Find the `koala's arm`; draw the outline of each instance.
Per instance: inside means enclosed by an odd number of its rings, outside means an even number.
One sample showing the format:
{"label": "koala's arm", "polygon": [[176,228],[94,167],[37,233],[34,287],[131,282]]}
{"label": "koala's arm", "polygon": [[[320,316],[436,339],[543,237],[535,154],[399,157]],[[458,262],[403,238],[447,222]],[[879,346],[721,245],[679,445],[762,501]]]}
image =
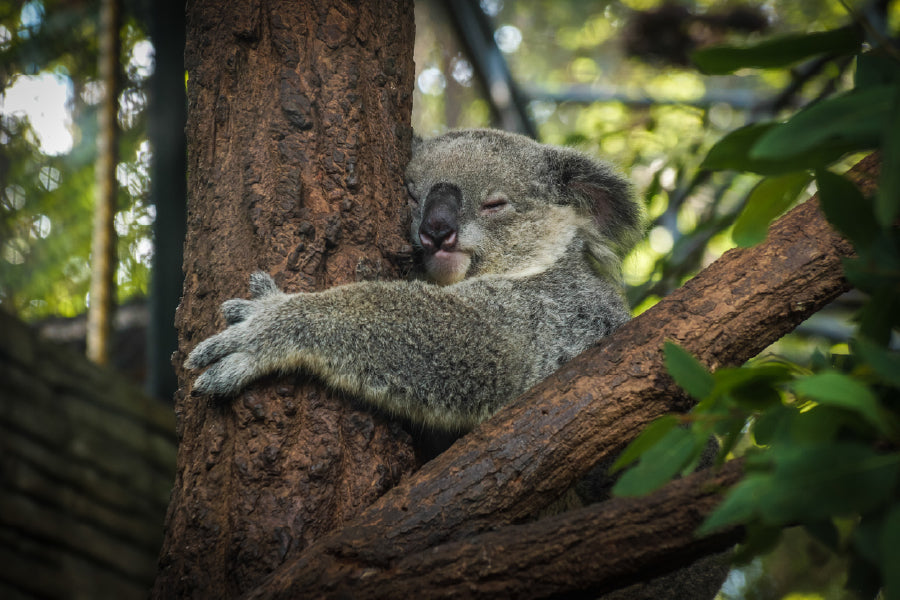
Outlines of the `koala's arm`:
{"label": "koala's arm", "polygon": [[284,294],[266,273],[251,275],[251,300],[231,299],[222,305],[228,328],[199,344],[190,354],[185,366],[192,369],[208,367],[193,383],[195,392],[225,396],[234,395],[254,379],[269,373],[304,369],[317,375],[332,386],[358,396],[393,413],[445,428],[468,428],[494,412],[506,400],[534,383],[529,364],[539,353],[528,326],[506,297],[492,302],[489,290],[480,290],[475,297],[420,282],[374,282],[343,286],[319,293]]}

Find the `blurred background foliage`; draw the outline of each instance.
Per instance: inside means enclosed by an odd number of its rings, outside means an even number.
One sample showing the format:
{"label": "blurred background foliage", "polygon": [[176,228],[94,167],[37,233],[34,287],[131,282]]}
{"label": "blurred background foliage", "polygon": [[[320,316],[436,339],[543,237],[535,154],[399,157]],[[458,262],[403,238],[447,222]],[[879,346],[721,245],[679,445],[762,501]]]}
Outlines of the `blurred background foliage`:
{"label": "blurred background foliage", "polygon": [[[784,118],[811,103],[852,87],[855,62],[846,58],[824,56],[783,69],[742,70],[730,75],[703,76],[690,61],[691,52],[717,44],[750,44],[782,34],[824,31],[840,27],[863,15],[886,20],[885,30],[898,31],[900,3],[883,0],[768,0],[753,3],[728,0],[417,0],[413,128],[422,136],[460,127],[502,127],[528,133],[547,143],[574,145],[615,163],[633,179],[650,215],[648,234],[626,263],[628,292],[636,313],[646,309],[733,246],[732,227],[760,175],[699,168],[708,150],[727,133],[748,123]],[[82,314],[88,302],[97,100],[97,0],[0,1],[0,306],[28,321]],[[123,86],[120,98],[120,143],[117,283],[119,303],[148,295],[156,209],[149,198],[151,150],[147,136],[148,82],[154,68],[147,24],[153,3],[125,2]],[[771,554],[734,571],[722,593],[722,598],[845,598],[843,567],[825,547],[797,529]],[[779,342],[771,351],[798,361],[807,360],[814,348],[830,354],[846,352],[859,295],[850,294]],[[799,199],[816,191],[812,183]],[[180,264],[170,274],[180,278]]]}
{"label": "blurred background foliage", "polygon": [[[89,284],[97,120],[96,113],[100,96],[97,69],[98,2],[33,1],[0,3],[0,183],[0,302],[5,309],[29,320],[53,315],[72,316],[85,311]],[[156,211],[148,201],[150,152],[146,132],[147,85],[152,68],[152,49],[142,21],[133,11],[127,14],[122,34],[124,73],[118,121],[121,129],[117,175],[119,183],[119,212],[115,222],[118,236],[118,292],[120,301],[147,294],[152,246],[150,231]]]}

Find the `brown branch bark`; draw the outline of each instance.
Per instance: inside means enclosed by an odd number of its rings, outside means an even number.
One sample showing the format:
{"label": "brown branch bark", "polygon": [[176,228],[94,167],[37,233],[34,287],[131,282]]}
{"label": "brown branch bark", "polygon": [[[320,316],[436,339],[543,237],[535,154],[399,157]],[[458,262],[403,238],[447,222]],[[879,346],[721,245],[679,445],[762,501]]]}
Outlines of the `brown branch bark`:
{"label": "brown branch bark", "polygon": [[738,481],[742,473],[743,461],[733,461],[717,472],[706,471],[672,483],[651,496],[637,499],[617,499],[523,525],[514,525],[421,552],[407,555],[386,569],[370,568],[362,570],[352,563],[342,563],[340,571],[331,572],[334,594],[359,600],[381,598],[543,598],[553,596],[593,598],[631,583],[644,582],[671,569],[690,564],[696,557],[725,550],[738,541],[740,531],[737,527],[698,539],[693,533],[721,499],[723,491]]}
{"label": "brown branch bark", "polygon": [[[605,343],[581,355],[377,501],[344,529],[317,542],[299,557],[280,568],[254,593],[254,597],[287,597],[298,594],[329,595],[349,573],[358,578],[398,566],[417,553],[498,527],[522,521],[553,500],[597,463],[611,458],[652,419],[690,404],[664,370],[661,349],[665,340],[674,340],[712,368],[739,364],[755,355],[848,288],[841,271],[841,258],[852,254],[850,245],[831,229],[812,200],[791,211],[773,226],[765,243],[751,249],[730,251],[682,288],[622,328]],[[866,187],[873,186],[879,162],[872,156],[854,169],[854,178]],[[552,531],[542,544],[551,548],[555,535]]]}

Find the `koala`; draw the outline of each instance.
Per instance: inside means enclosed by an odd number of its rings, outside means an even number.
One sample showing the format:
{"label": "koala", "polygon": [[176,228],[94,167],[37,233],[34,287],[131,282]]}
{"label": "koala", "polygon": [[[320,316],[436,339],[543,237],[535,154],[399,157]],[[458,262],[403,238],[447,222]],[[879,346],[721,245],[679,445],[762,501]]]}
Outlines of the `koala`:
{"label": "koala", "polygon": [[446,431],[465,432],[628,320],[630,315],[621,284],[621,259],[642,234],[642,210],[632,196],[630,184],[610,167],[572,149],[543,145],[523,136],[492,130],[462,130],[414,142],[406,177],[411,212],[411,238],[421,255],[427,280],[357,282],[314,293],[283,294],[265,272],[250,276],[250,299],[228,299],[222,309],[228,328],[197,345],[184,364],[189,369],[207,368],[193,383],[194,393],[231,397],[262,374],[300,370],[315,374],[331,386],[411,422]]}
{"label": "koala", "polygon": [[[333,387],[433,432],[464,433],[631,318],[621,284],[621,260],[642,235],[642,213],[627,182],[608,166],[574,150],[540,144],[523,136],[491,130],[462,130],[414,142],[406,176],[411,212],[411,239],[420,252],[426,280],[354,283],[315,293],[285,294],[265,272],[250,275],[250,300],[232,299],[222,305],[227,328],[197,345],[184,364],[189,369],[207,368],[192,385],[195,393],[230,396],[263,374],[301,370],[317,375]],[[662,577],[615,592],[609,598],[713,598],[727,572],[727,563],[717,556]],[[556,508],[604,499],[611,483],[601,464]]]}

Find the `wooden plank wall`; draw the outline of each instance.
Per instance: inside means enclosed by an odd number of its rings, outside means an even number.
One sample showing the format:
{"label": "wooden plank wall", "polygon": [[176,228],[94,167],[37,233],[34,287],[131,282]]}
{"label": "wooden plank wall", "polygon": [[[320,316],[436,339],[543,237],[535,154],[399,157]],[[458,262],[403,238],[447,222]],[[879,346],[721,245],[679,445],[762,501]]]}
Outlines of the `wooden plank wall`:
{"label": "wooden plank wall", "polygon": [[146,396],[137,386],[111,370],[100,368],[70,349],[38,338],[27,326],[0,310],[0,598],[146,598],[154,577],[163,531],[163,522],[174,477],[176,448],[174,413],[170,405]]}

